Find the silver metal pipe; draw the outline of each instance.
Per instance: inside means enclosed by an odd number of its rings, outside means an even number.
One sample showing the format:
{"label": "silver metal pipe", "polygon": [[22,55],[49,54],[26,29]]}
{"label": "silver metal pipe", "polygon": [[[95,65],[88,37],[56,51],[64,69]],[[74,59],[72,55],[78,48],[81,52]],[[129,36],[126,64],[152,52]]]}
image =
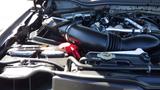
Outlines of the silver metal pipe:
{"label": "silver metal pipe", "polygon": [[138,33],[142,33],[144,31],[140,29],[124,29],[112,28],[106,28],[106,31],[108,31],[121,32],[132,33],[133,32]]}
{"label": "silver metal pipe", "polygon": [[139,29],[143,29],[143,27],[134,21],[128,18],[123,19],[126,21],[127,21]]}

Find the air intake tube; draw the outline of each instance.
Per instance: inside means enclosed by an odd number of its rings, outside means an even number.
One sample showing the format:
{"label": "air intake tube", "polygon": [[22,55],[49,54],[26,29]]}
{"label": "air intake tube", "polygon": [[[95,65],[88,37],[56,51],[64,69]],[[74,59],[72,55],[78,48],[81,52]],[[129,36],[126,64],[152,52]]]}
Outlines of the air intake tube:
{"label": "air intake tube", "polygon": [[154,36],[146,34],[143,34],[130,37],[125,39],[113,34],[109,33],[107,35],[105,34],[99,33],[94,31],[87,27],[80,25],[76,25],[77,24],[73,25],[66,25],[59,27],[59,32],[63,35],[64,35],[66,39],[70,42],[74,43],[83,47],[85,47],[90,50],[97,51],[97,50],[100,51],[113,50],[111,51],[118,50],[130,50],[139,48],[146,49],[144,50],[149,49],[158,46],[160,43],[159,39]]}

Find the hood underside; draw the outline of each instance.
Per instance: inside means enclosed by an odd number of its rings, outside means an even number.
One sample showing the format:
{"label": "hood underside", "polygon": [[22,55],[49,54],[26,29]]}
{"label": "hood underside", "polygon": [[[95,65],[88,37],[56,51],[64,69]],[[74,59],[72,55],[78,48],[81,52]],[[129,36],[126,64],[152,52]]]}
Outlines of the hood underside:
{"label": "hood underside", "polygon": [[[160,8],[160,0],[53,0],[55,1],[57,5],[57,9],[60,10],[67,9],[65,10],[69,9],[68,10],[72,8],[72,9],[75,8],[85,7],[90,8],[108,6],[110,9],[110,11],[116,12],[129,11],[146,12],[150,13],[159,14]],[[76,3],[79,6],[75,6]]]}
{"label": "hood underside", "polygon": [[88,2],[93,3],[97,2],[96,3],[98,2],[99,3],[105,3],[109,5],[114,5],[112,4],[117,5],[137,5],[150,6],[160,6],[160,0],[76,0],[81,2],[84,3]]}

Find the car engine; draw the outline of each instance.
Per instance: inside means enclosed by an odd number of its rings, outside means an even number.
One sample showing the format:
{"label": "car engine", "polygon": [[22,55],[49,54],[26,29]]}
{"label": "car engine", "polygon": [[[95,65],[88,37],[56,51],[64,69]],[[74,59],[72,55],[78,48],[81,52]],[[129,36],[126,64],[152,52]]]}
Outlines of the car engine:
{"label": "car engine", "polygon": [[[0,77],[1,78],[0,86],[5,90],[61,90],[65,89],[70,90],[95,90],[99,89],[104,90],[151,90],[160,89],[160,76],[159,78],[160,65],[160,14],[154,10],[153,6],[150,7],[149,5],[147,9],[142,9],[138,5],[128,10],[125,9],[130,7],[125,5],[116,9],[114,5],[108,5],[104,3],[92,3],[88,1],[88,6],[82,2],[86,1],[64,0],[34,0],[34,7],[30,9],[26,12],[27,14],[22,21],[14,30],[3,33],[3,34],[8,37],[1,40],[0,54],[1,62],[0,60],[1,72]],[[160,10],[158,5],[156,10]],[[109,85],[107,86],[106,81]]]}

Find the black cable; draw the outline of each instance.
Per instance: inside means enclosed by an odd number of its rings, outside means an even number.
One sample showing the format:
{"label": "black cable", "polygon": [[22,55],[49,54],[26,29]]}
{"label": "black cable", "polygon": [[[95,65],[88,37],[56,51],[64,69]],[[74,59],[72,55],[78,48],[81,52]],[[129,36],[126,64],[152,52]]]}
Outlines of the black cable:
{"label": "black cable", "polygon": [[51,62],[52,61],[42,60],[34,60],[34,59],[29,61],[34,62],[45,63],[50,64],[56,67],[58,70],[63,71],[64,69],[64,68],[55,63]]}
{"label": "black cable", "polygon": [[0,65],[6,65],[7,67],[8,64],[12,64],[20,62],[20,60],[16,60],[12,61],[6,61],[8,62],[4,61],[0,61]]}

